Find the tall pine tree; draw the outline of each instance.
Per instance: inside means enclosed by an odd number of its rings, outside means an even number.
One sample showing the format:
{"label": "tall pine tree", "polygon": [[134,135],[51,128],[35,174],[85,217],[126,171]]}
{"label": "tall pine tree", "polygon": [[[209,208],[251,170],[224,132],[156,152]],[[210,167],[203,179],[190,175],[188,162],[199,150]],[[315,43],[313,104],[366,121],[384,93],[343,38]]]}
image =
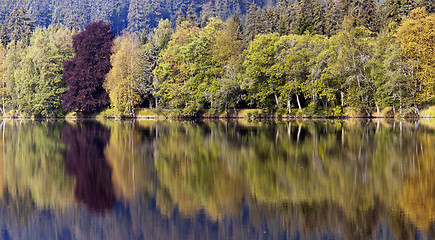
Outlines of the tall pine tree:
{"label": "tall pine tree", "polygon": [[27,45],[34,30],[35,29],[34,22],[27,13],[27,9],[21,5],[15,7],[11,14],[7,17],[1,31],[1,40],[3,45],[6,46],[12,41],[14,42],[21,41]]}

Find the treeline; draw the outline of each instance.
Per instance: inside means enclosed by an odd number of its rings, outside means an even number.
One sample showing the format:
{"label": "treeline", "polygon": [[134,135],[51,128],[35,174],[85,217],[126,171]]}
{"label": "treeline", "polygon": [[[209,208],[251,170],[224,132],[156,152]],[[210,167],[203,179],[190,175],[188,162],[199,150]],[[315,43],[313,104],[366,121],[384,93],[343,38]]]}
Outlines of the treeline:
{"label": "treeline", "polygon": [[[285,9],[285,7],[262,10],[253,4],[248,11],[245,24],[234,14],[226,23],[218,19],[211,19],[204,27],[200,27],[196,18],[189,18],[185,21],[179,21],[175,32],[168,41],[158,46],[159,36],[148,45],[156,48],[144,54],[158,60],[152,73],[148,70],[148,89],[159,101],[161,107],[166,107],[175,111],[176,115],[193,116],[209,111],[213,114],[218,114],[243,107],[261,108],[267,113],[333,116],[341,116],[345,110],[364,115],[379,114],[381,109],[389,107],[392,114],[411,115],[419,113],[420,106],[434,101],[433,46],[430,30],[434,23],[435,18],[423,8],[416,8],[407,17],[397,10],[397,17],[386,18],[378,28],[370,27],[376,20],[363,24],[362,18],[351,14],[343,16],[343,21],[334,31],[329,33],[315,29],[317,21],[313,17],[310,21],[301,20],[280,25],[285,19],[281,14],[271,23],[267,21],[268,13]],[[154,62],[149,57],[147,66],[153,66]],[[307,11],[316,7],[305,7]],[[294,7],[295,3],[288,6]]]}
{"label": "treeline", "polygon": [[[359,19],[367,27],[378,30],[386,23],[385,19],[392,19],[397,22],[409,13],[414,7],[425,7],[429,13],[435,12],[435,4],[430,0],[392,0],[388,1],[382,0],[287,0],[283,1],[271,0],[159,0],[85,0],[67,1],[63,0],[0,0],[0,22],[4,23],[16,6],[23,6],[35,22],[36,26],[46,27],[60,23],[70,27],[77,27],[82,30],[87,24],[101,20],[112,23],[112,29],[118,36],[125,28],[133,32],[140,32],[144,29],[150,31],[157,26],[160,19],[169,19],[174,27],[179,14],[195,14],[201,21],[204,25],[209,17],[217,17],[225,21],[236,12],[244,19],[252,2],[264,9],[262,19],[269,24],[269,30],[276,29],[286,31],[290,23],[292,29],[302,34],[308,29],[320,32],[332,33],[337,30],[346,15],[351,15]],[[270,26],[270,23],[279,21],[279,25]]]}
{"label": "treeline", "polygon": [[191,8],[185,13],[179,11],[175,29],[168,19],[160,20],[157,27],[150,31],[125,31],[115,38],[108,25],[101,22],[90,24],[84,30],[61,24],[35,28],[35,23],[22,5],[16,7],[3,23],[2,44],[7,47],[2,48],[2,110],[5,115],[7,111],[35,115],[61,115],[60,106],[66,111],[79,111],[90,113],[110,107],[110,116],[133,116],[139,107],[167,109],[176,116],[196,116],[206,113],[214,115],[237,113],[239,108],[260,108],[267,114],[316,116],[341,116],[345,113],[368,115],[387,109],[391,114],[418,115],[421,107],[435,102],[434,32],[435,16],[427,12],[435,10],[432,1],[391,1],[380,3],[372,1],[321,1],[303,0],[294,2],[282,1],[275,7],[262,9],[254,3],[250,5],[245,18],[235,13],[225,22],[216,17],[202,18]]}
{"label": "treeline", "polygon": [[[50,25],[62,24],[71,27],[77,27],[82,30],[87,24],[101,20],[112,23],[112,30],[118,35],[126,28],[130,31],[135,32],[139,32],[144,29],[151,30],[157,26],[160,19],[169,19],[175,27],[175,21],[179,12],[186,13],[190,11],[204,19],[210,16],[217,16],[225,20],[237,11],[244,15],[252,1],[242,0],[215,0],[211,1],[203,0],[78,0],[74,1],[66,0],[0,0],[0,22],[4,22],[7,17],[12,13],[14,7],[22,4],[35,22],[36,26],[43,27],[47,27]],[[255,2],[260,6],[276,6],[277,0],[259,0]]]}

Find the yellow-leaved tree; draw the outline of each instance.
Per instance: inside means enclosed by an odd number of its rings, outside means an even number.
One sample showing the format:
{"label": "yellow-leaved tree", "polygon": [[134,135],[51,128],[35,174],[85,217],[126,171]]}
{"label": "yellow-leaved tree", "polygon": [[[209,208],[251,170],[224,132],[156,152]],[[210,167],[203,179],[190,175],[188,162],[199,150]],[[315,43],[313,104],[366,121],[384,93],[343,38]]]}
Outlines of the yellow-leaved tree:
{"label": "yellow-leaved tree", "polygon": [[410,13],[408,18],[398,30],[397,36],[401,46],[403,56],[411,71],[410,81],[411,87],[411,95],[415,102],[414,106],[417,113],[418,111],[417,105],[425,102],[429,102],[435,99],[435,14],[428,14],[425,8],[417,8]]}
{"label": "yellow-leaved tree", "polygon": [[111,57],[112,68],[108,74],[104,83],[104,87],[109,94],[112,108],[117,116],[134,116],[134,107],[140,103],[141,99],[140,95],[137,90],[135,77],[140,69],[138,65],[140,60],[140,45],[138,37],[135,34],[125,33],[121,36],[116,38],[114,42],[113,53]]}

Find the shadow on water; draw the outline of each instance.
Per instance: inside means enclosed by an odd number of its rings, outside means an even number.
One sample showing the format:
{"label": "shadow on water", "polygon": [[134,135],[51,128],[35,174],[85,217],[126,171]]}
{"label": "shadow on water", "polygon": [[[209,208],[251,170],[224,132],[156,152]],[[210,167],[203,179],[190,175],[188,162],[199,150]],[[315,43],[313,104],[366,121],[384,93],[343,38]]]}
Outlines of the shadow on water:
{"label": "shadow on water", "polygon": [[74,176],[76,180],[75,191],[75,198],[84,203],[93,211],[98,212],[103,212],[112,208],[115,201],[115,196],[112,181],[112,171],[107,162],[104,155],[104,148],[108,143],[110,136],[110,131],[99,123],[87,121],[73,125],[69,124],[63,127],[61,140],[68,146],[68,151],[65,160],[65,167],[68,173]]}

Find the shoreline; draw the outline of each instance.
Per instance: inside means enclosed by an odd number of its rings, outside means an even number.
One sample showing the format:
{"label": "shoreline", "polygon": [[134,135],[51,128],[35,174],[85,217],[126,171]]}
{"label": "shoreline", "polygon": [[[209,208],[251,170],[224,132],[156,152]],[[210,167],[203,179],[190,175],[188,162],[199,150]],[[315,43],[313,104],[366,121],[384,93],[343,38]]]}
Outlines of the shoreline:
{"label": "shoreline", "polygon": [[407,113],[408,114],[403,114],[390,112],[388,108],[384,109],[378,113],[373,111],[370,116],[369,116],[350,110],[345,112],[342,116],[327,116],[317,115],[311,116],[298,113],[291,115],[284,114],[280,115],[267,114],[263,113],[261,109],[239,109],[236,113],[232,112],[225,114],[217,115],[213,115],[208,112],[204,112],[195,117],[189,117],[178,115],[171,110],[151,109],[144,108],[137,110],[135,116],[122,116],[116,115],[106,109],[101,112],[92,114],[86,114],[79,112],[73,112],[69,113],[65,116],[49,116],[45,117],[41,116],[17,116],[12,114],[9,116],[1,116],[1,120],[124,120],[128,119],[143,120],[178,120],[182,121],[189,120],[251,120],[255,121],[270,120],[320,120],[325,119],[334,120],[357,119],[376,119],[399,120],[435,119],[435,105],[431,105],[421,110],[419,115]]}
{"label": "shoreline", "polygon": [[403,117],[393,117],[371,116],[362,117],[360,116],[329,117],[318,117],[320,116],[312,117],[300,117],[296,116],[286,117],[277,117],[271,116],[250,118],[241,116],[235,117],[178,117],[170,118],[162,116],[147,116],[125,117],[98,117],[92,116],[70,117],[23,117],[0,117],[1,120],[34,120],[38,121],[49,120],[155,120],[159,121],[170,120],[177,120],[181,121],[192,120],[241,120],[262,121],[266,121],[271,120],[275,121],[280,120],[333,120],[364,119],[371,120],[375,119],[390,120],[408,120],[431,119],[435,119],[435,116]]}

